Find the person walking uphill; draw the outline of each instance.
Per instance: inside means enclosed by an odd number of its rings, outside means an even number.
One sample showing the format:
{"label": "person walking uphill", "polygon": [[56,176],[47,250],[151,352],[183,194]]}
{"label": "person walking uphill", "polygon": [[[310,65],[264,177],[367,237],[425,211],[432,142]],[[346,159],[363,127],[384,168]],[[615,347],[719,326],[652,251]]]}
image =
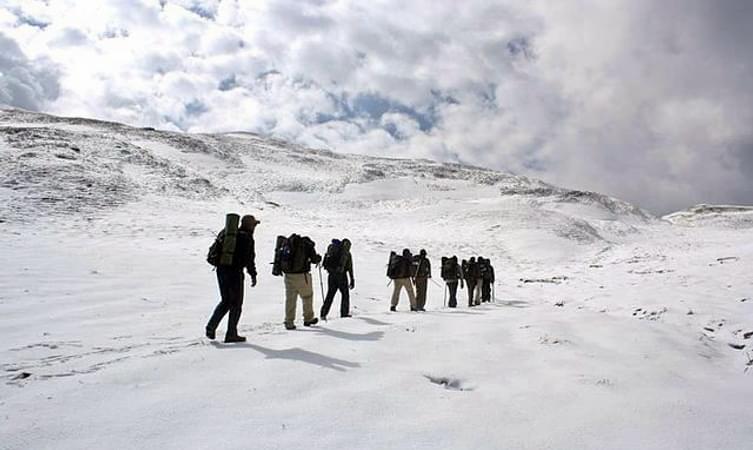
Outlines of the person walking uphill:
{"label": "person walking uphill", "polygon": [[313,306],[313,280],[310,272],[312,264],[318,264],[321,260],[321,256],[316,253],[314,242],[309,237],[293,234],[289,237],[278,236],[273,265],[273,275],[284,275],[285,293],[285,328],[289,330],[296,330],[295,320],[297,301],[298,296],[302,297],[304,326],[311,326],[317,324],[319,319],[315,317]]}
{"label": "person walking uphill", "polygon": [[465,279],[468,291],[468,307],[472,307],[475,306],[474,301],[474,292],[476,288],[477,290],[478,266],[475,257],[471,257],[468,262],[463,261],[464,266],[462,269],[463,275]]}
{"label": "person walking uphill", "polygon": [[[341,300],[340,317],[351,317],[349,310],[349,289],[354,289],[355,283],[353,272],[352,256],[350,252],[351,244],[348,239],[339,240],[333,239],[327,251],[323,260],[323,265],[328,274],[328,290],[320,312],[320,316],[322,320],[326,320],[336,293],[339,290],[341,294]],[[350,281],[347,280],[349,275]]]}
{"label": "person walking uphill", "polygon": [[205,328],[205,334],[210,339],[215,339],[216,328],[225,315],[229,313],[225,339],[226,343],[245,342],[246,338],[238,334],[237,327],[241,315],[244,292],[244,267],[251,278],[251,285],[256,287],[257,275],[255,264],[255,245],[253,237],[254,230],[260,222],[251,215],[243,216],[238,228],[238,214],[228,214],[226,221],[226,227],[220,232],[209,250],[207,261],[216,267],[216,272],[221,298]]}
{"label": "person walking uphill", "polygon": [[428,279],[431,278],[431,265],[429,259],[428,260],[426,250],[422,249],[416,258],[414,263],[415,269],[416,299],[416,307],[417,311],[425,311],[426,300],[427,296]]}
{"label": "person walking uphill", "polygon": [[451,257],[442,257],[441,275],[448,288],[449,294],[449,301],[448,305],[451,309],[457,307],[457,298],[458,282],[462,290],[463,286],[463,275],[461,266],[458,262],[457,256],[453,256]]}
{"label": "person walking uphill", "polygon": [[482,282],[481,287],[481,302],[491,302],[491,288],[495,281],[495,276],[494,269],[489,259],[479,257],[479,270]]}
{"label": "person walking uphill", "polygon": [[405,289],[410,300],[411,311],[416,311],[416,300],[412,283],[412,268],[413,258],[409,249],[404,249],[402,255],[391,252],[388,266],[387,275],[394,283],[393,294],[392,294],[390,311],[395,311],[398,303],[401,289]]}

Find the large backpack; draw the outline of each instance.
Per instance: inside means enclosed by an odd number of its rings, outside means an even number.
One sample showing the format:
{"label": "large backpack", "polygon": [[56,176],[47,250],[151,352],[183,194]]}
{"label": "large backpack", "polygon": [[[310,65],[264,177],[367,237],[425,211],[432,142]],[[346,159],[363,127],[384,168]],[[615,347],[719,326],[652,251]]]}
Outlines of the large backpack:
{"label": "large backpack", "polygon": [[451,257],[442,257],[441,277],[445,280],[457,280],[458,274],[458,267],[457,256]]}
{"label": "large backpack", "polygon": [[216,267],[221,266],[227,266],[232,265],[236,246],[236,239],[238,231],[239,220],[240,218],[238,214],[230,213],[226,215],[225,228],[219,233],[209,248],[206,259],[209,264]]}
{"label": "large backpack", "polygon": [[398,278],[401,262],[402,264],[402,257],[395,252],[391,251],[389,258],[387,270],[387,275],[390,279],[394,279]]}
{"label": "large backpack", "polygon": [[280,276],[284,273],[302,273],[307,271],[308,267],[308,247],[313,247],[314,244],[309,237],[293,234],[289,237],[281,236],[277,237],[272,273],[276,276]]}
{"label": "large backpack", "polygon": [[341,272],[343,269],[342,264],[343,254],[343,246],[341,241],[337,239],[333,239],[331,244],[328,246],[327,251],[324,257],[323,262],[323,266],[327,271],[332,272]]}

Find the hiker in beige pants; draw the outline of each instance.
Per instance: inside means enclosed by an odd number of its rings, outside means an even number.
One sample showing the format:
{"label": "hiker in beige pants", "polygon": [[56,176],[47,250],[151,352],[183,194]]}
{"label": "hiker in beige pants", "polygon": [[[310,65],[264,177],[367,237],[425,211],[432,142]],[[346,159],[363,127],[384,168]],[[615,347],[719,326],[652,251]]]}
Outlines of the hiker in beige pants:
{"label": "hiker in beige pants", "polygon": [[285,307],[285,323],[291,325],[294,323],[296,314],[297,300],[298,296],[302,297],[303,307],[304,324],[313,322],[315,315],[313,308],[313,290],[312,277],[310,272],[305,273],[286,273],[284,276],[286,298]]}
{"label": "hiker in beige pants", "polygon": [[416,299],[412,283],[411,278],[399,278],[393,280],[394,284],[393,292],[391,300],[391,306],[394,310],[398,303],[400,295],[400,291],[403,287],[407,292],[412,311],[416,309]]}

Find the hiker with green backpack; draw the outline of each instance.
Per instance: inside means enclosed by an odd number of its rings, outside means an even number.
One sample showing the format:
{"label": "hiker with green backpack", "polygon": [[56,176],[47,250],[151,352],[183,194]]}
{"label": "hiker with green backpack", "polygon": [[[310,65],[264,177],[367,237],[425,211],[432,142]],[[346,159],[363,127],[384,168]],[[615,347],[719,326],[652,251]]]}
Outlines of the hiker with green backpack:
{"label": "hiker with green backpack", "polygon": [[315,244],[309,237],[293,234],[288,237],[278,235],[273,266],[273,276],[284,276],[285,292],[285,319],[284,323],[287,330],[296,330],[295,322],[297,299],[300,295],[303,303],[303,325],[309,327],[318,323],[313,308],[313,280],[310,272],[312,264],[319,264],[322,258],[316,253]]}
{"label": "hiker with green backpack", "polygon": [[225,228],[219,232],[207,255],[207,262],[216,267],[216,272],[221,298],[205,328],[205,335],[210,339],[215,339],[216,328],[225,315],[229,313],[225,341],[227,343],[245,342],[246,338],[238,334],[237,326],[241,315],[244,292],[244,267],[251,278],[251,285],[256,287],[257,275],[255,264],[255,245],[253,237],[254,230],[260,222],[251,215],[244,215],[238,227],[239,215],[231,213],[227,215]]}
{"label": "hiker with green backpack", "polygon": [[326,320],[336,293],[340,290],[341,296],[340,316],[343,318],[351,317],[349,306],[349,289],[355,289],[355,282],[353,272],[353,268],[352,257],[350,252],[351,244],[350,240],[346,238],[341,241],[337,239],[333,239],[326,252],[322,264],[324,268],[328,273],[328,289],[320,313],[321,320]]}

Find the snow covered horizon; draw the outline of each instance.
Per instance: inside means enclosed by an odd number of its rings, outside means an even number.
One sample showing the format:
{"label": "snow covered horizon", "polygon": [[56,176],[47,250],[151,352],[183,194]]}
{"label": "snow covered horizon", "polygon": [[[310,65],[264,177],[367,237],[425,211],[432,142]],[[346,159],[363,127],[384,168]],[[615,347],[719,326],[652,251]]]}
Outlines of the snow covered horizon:
{"label": "snow covered horizon", "polygon": [[[16,110],[0,110],[0,233],[4,270],[0,272],[0,421],[0,448],[35,448],[306,448],[747,449],[752,438],[753,328],[753,207],[726,205],[699,205],[659,218],[630,203],[593,192],[565,189],[538,180],[484,168],[422,160],[378,158],[310,149],[247,133],[181,134],[80,118],[64,118]],[[353,319],[334,318],[316,327],[289,332],[282,326],[284,297],[281,279],[270,275],[274,238],[295,232],[311,236],[321,254],[331,238],[349,237],[353,244],[356,287],[351,296]],[[203,258],[227,211],[253,214],[262,221],[256,232],[258,287],[247,286],[240,331],[250,339],[242,346],[209,342],[202,330],[218,298],[215,276]],[[497,272],[496,301],[475,309],[465,308],[466,291],[459,291],[459,309],[446,309],[439,271],[440,257],[451,255],[490,257]],[[405,297],[391,314],[385,266],[390,250],[426,248],[434,266],[426,313],[409,313]],[[314,271],[316,312],[321,305],[318,271]]]}

